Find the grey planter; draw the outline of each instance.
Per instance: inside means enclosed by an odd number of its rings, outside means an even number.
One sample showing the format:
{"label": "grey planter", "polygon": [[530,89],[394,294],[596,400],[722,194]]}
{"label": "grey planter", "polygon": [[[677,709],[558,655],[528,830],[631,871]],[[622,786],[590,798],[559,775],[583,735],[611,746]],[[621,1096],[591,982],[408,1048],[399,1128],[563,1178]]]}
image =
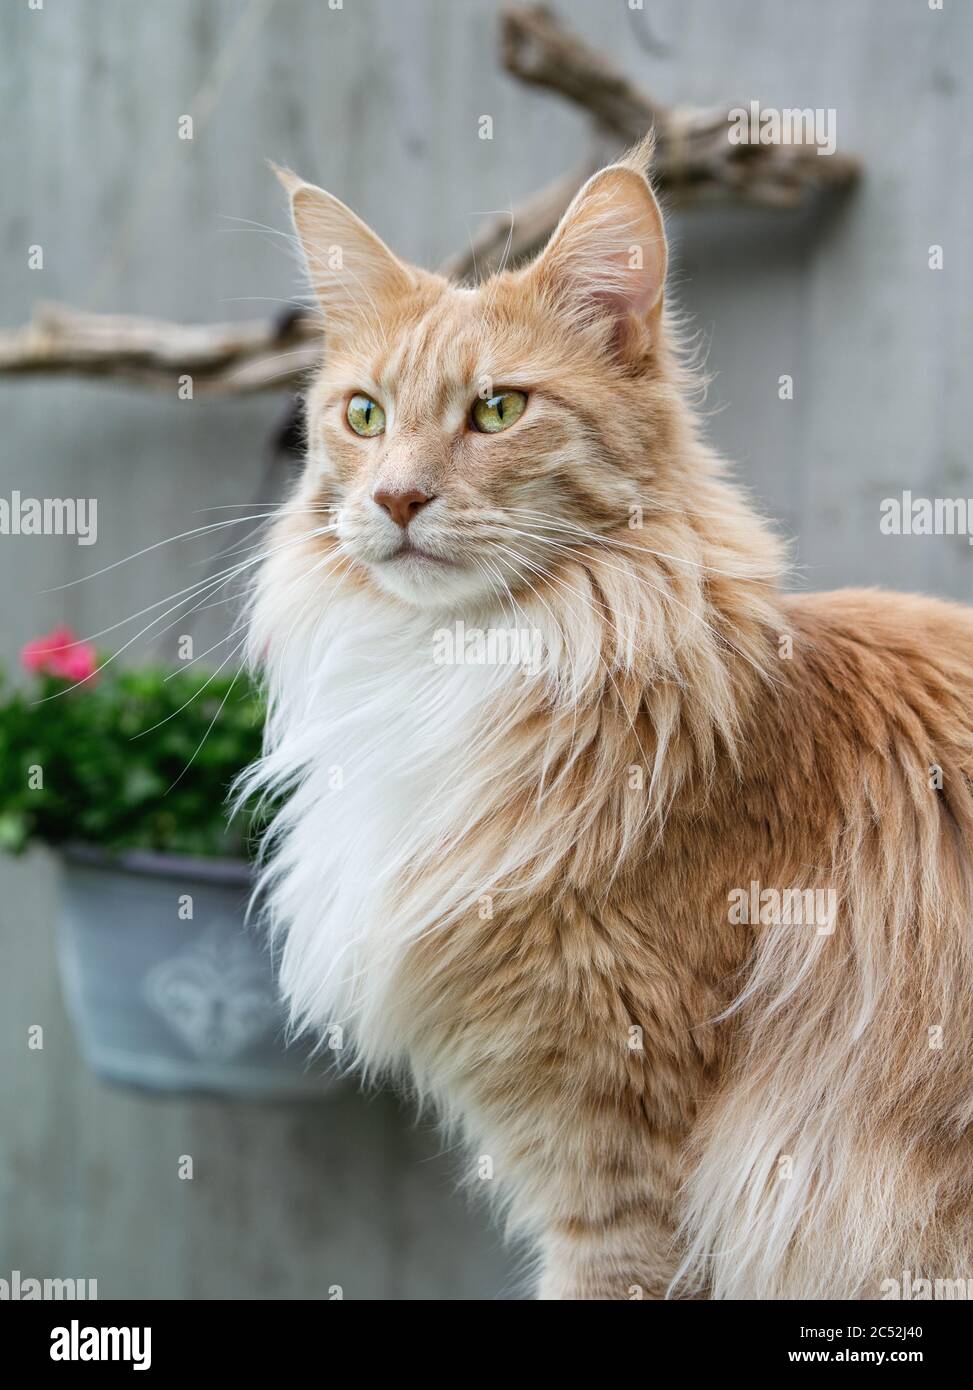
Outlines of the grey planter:
{"label": "grey planter", "polygon": [[324,1098],[333,1087],[325,1059],[309,1060],[309,1045],[284,1047],[284,1019],[267,947],[243,922],[250,886],[250,871],[243,862],[186,858],[139,852],[116,857],[81,845],[62,853],[62,904],[58,954],[66,1000],[86,1063],[103,1078],[163,1092],[205,1092],[252,1098]]}

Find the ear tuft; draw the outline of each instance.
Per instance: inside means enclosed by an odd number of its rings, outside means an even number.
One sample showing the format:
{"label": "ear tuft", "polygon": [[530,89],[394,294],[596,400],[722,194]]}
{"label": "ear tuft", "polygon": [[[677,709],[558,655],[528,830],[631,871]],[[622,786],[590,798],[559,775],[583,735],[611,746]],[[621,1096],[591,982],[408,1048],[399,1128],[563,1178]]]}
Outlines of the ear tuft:
{"label": "ear tuft", "polygon": [[614,167],[622,167],[630,169],[647,181],[650,181],[651,172],[654,161],[657,143],[654,128],[650,130],[620,158],[616,162]]}
{"label": "ear tuft", "polygon": [[304,182],[295,172],[288,167],[279,165],[268,158],[267,163],[289,196],[293,196],[296,191]]}

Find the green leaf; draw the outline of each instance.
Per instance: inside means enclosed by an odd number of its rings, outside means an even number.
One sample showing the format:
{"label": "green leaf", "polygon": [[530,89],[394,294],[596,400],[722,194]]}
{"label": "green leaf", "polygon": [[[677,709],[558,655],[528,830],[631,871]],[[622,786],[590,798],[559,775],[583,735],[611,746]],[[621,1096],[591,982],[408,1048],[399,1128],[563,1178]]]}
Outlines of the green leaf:
{"label": "green leaf", "polygon": [[[113,848],[147,848],[203,855],[245,853],[254,847],[250,814],[228,822],[227,790],[241,770],[260,755],[264,709],[259,690],[246,675],[210,677],[198,668],[173,672],[154,666],[125,671],[111,663],[94,682],[46,701],[44,697],[65,689],[64,682],[40,676],[25,690],[14,690],[0,680],[0,848],[16,852],[32,841],[58,845],[74,838]],[[43,769],[43,789],[31,790],[27,782],[27,768],[35,763]]]}

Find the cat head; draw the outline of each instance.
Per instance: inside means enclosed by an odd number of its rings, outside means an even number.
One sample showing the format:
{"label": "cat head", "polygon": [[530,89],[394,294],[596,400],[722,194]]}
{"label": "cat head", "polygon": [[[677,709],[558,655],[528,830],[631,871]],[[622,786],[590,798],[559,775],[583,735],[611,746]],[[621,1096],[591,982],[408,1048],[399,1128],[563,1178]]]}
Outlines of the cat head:
{"label": "cat head", "polygon": [[307,464],[296,501],[300,508],[332,508],[333,525],[321,544],[337,545],[358,582],[417,607],[449,607],[533,585],[557,567],[558,560],[625,526],[670,455],[679,416],[679,393],[666,339],[664,297],[667,251],[661,213],[644,171],[649,146],[645,143],[624,160],[596,173],[576,195],[545,249],[533,262],[466,288],[400,260],[347,206],[315,186],[279,170],[289,194],[294,223],[323,319],[326,349],[306,399]]}

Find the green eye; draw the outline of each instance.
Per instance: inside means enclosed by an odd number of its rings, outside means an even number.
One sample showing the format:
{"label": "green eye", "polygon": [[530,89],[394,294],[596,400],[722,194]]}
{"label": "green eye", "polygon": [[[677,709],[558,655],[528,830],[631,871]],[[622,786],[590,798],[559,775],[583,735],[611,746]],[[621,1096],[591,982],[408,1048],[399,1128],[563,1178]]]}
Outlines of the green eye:
{"label": "green eye", "polygon": [[360,436],[371,437],[383,434],[385,427],[385,411],[370,398],[362,394],[356,394],[349,401],[346,414],[348,422],[354,432]]}
{"label": "green eye", "polygon": [[481,432],[494,433],[506,429],[518,420],[523,413],[527,403],[527,397],[524,393],[516,391],[507,391],[492,396],[486,399],[478,399],[473,408],[472,417],[475,428]]}

